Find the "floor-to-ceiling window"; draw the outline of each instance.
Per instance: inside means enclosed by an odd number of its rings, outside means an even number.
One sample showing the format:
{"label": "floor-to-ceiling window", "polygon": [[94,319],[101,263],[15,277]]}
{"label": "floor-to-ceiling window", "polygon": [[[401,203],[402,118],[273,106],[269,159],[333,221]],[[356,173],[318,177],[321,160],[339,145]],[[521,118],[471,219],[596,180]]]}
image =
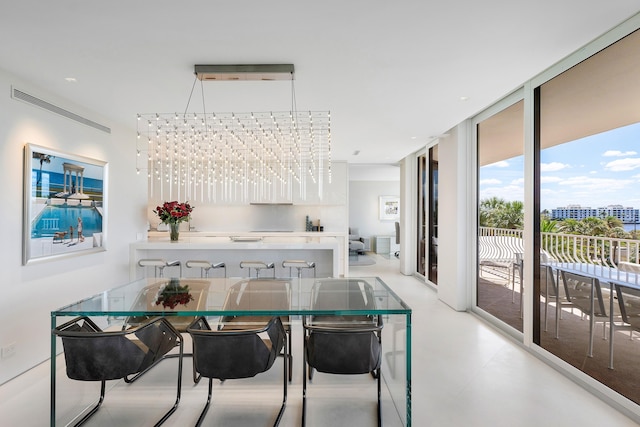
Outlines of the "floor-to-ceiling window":
{"label": "floor-to-ceiling window", "polygon": [[428,216],[428,231],[427,240],[428,244],[427,259],[426,263],[429,267],[428,278],[430,282],[437,284],[438,271],[437,268],[438,242],[438,146],[435,145],[428,148],[428,162],[429,168],[428,172],[429,180],[428,184],[429,194],[427,206]]}
{"label": "floor-to-ceiling window", "polygon": [[416,272],[420,275],[426,277],[426,259],[427,223],[427,209],[428,187],[428,157],[425,152],[424,154],[420,154],[416,157],[417,165],[417,194],[416,215],[417,219],[416,230]]}
{"label": "floor-to-ceiling window", "polygon": [[426,153],[417,155],[417,175],[418,179],[417,186],[417,212],[416,243],[416,272],[426,278],[432,283],[437,285],[438,228],[438,146],[436,144],[427,148]]}
{"label": "floor-to-ceiling window", "polygon": [[524,120],[523,101],[519,100],[496,113],[482,120],[477,124],[478,200],[478,248],[476,303],[477,307],[519,331],[523,331],[523,296],[522,256],[524,252],[523,238],[524,212],[524,139],[523,126]]}
{"label": "floor-to-ceiling window", "polygon": [[536,203],[539,214],[535,228],[538,232],[534,249],[535,276],[533,340],[536,344],[636,403],[640,403],[640,284],[633,272],[640,272],[637,210],[640,203],[640,31],[636,31],[535,88],[535,144],[538,149]]}

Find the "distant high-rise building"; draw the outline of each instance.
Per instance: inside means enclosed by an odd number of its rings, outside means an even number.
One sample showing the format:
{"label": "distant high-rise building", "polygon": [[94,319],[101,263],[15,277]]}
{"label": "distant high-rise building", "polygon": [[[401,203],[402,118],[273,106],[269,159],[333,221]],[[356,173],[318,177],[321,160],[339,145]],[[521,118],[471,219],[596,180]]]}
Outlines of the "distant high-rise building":
{"label": "distant high-rise building", "polygon": [[621,205],[611,205],[604,207],[593,208],[589,207],[583,207],[579,205],[568,205],[565,207],[558,207],[551,210],[551,219],[554,220],[573,219],[580,220],[591,217],[604,218],[611,216],[620,219],[623,223],[628,224],[640,223],[640,210],[632,207],[624,207]]}

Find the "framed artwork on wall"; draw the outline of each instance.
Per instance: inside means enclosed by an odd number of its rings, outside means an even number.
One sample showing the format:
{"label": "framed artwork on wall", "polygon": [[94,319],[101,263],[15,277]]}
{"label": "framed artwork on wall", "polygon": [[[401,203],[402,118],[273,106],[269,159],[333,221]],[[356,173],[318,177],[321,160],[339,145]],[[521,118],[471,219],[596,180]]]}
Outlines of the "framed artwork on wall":
{"label": "framed artwork on wall", "polygon": [[382,221],[397,221],[399,218],[399,210],[400,208],[399,204],[400,202],[399,197],[395,196],[379,196],[379,219]]}
{"label": "framed artwork on wall", "polygon": [[78,255],[106,250],[106,190],[108,166],[106,162],[57,151],[31,144],[26,144],[24,152],[23,265],[43,260]]}

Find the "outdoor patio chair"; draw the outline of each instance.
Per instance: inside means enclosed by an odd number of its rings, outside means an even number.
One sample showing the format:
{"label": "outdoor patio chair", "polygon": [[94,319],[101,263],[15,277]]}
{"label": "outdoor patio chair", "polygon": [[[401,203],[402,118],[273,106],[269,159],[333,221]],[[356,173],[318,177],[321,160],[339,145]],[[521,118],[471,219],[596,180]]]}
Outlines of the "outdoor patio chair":
{"label": "outdoor patio chair", "polygon": [[597,320],[603,324],[603,335],[606,335],[606,325],[609,321],[599,279],[585,276],[578,274],[560,270],[562,280],[565,293],[566,299],[570,306],[578,308],[581,312],[589,317],[589,345],[587,355],[593,357],[593,348],[594,326]]}

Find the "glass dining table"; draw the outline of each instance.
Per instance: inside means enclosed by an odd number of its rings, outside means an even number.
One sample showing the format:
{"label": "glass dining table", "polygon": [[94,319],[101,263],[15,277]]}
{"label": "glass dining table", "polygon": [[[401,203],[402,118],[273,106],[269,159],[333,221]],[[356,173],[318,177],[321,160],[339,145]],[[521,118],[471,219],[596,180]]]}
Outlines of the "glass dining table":
{"label": "glass dining table", "polygon": [[[411,426],[411,308],[378,277],[350,277],[346,278],[279,278],[275,279],[231,278],[144,278],[97,294],[65,306],[51,312],[51,385],[50,426],[65,425],[78,414],[69,414],[68,410],[56,412],[56,405],[61,403],[57,391],[57,355],[63,351],[59,339],[52,331],[71,317],[89,316],[104,330],[120,330],[125,325],[131,325],[156,316],[166,317],[179,331],[185,331],[189,323],[198,316],[205,316],[210,322],[222,322],[232,316],[236,322],[244,317],[248,320],[257,316],[287,316],[300,327],[300,332],[294,335],[294,339],[303,339],[301,320],[303,316],[331,317],[347,319],[351,316],[381,316],[384,322],[382,333],[382,377],[389,403],[385,405],[385,417],[389,417],[391,411],[395,420],[388,425]],[[319,285],[332,281],[333,294],[330,304],[323,304],[321,308],[315,307],[312,301]],[[353,302],[352,286],[372,288],[373,302],[369,301],[365,306]],[[243,292],[243,304],[233,303],[239,291]],[[286,288],[286,304],[282,304],[281,291]],[[295,366],[301,366],[302,355],[292,355],[300,361]]]}

